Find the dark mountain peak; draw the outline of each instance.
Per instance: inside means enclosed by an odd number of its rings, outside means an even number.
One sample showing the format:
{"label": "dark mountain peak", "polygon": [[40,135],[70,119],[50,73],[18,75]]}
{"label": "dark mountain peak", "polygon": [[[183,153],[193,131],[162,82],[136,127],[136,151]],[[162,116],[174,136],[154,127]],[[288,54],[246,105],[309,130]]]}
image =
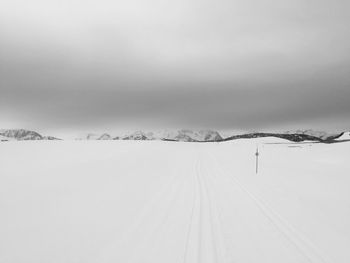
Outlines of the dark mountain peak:
{"label": "dark mountain peak", "polygon": [[0,130],[0,135],[18,140],[42,140],[43,138],[43,136],[38,133],[34,131],[22,129],[10,129],[6,130]]}
{"label": "dark mountain peak", "polygon": [[124,137],[123,140],[150,140],[150,138],[148,138],[146,134],[142,131],[137,131],[129,135]]}

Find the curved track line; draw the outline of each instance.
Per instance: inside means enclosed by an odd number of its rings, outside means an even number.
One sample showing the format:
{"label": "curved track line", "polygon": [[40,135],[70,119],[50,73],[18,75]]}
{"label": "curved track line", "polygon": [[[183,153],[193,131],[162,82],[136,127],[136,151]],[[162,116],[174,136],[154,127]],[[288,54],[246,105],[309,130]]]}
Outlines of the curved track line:
{"label": "curved track line", "polygon": [[[190,235],[192,230],[194,214],[195,209],[196,201],[198,197],[197,186],[196,181],[196,175],[194,172],[193,181],[193,202],[191,210],[190,221],[186,235],[185,247],[183,259],[183,262],[186,263],[187,261],[189,246]],[[194,168],[195,166],[195,171],[197,171],[197,168],[198,162],[196,162]],[[191,263],[190,261],[189,263]]]}
{"label": "curved track line", "polygon": [[[170,198],[171,196],[176,194],[180,188],[184,183],[181,179],[180,181],[178,177],[173,171],[172,177],[169,182],[164,185],[159,191],[155,193],[151,199],[145,204],[141,210],[135,217],[135,219],[124,233],[123,233],[117,238],[116,238],[114,242],[109,242],[109,244],[99,253],[99,257],[103,256],[104,252],[111,250],[119,249],[119,251],[123,252],[123,249],[120,247],[124,247],[132,243],[133,233],[137,232],[137,230],[141,228],[146,218],[151,217],[149,216],[154,216],[154,212],[157,207],[161,203],[165,200]],[[173,198],[167,201],[171,201],[175,198]]]}
{"label": "curved track line", "polygon": [[229,176],[227,171],[222,168],[217,159],[214,155],[210,153],[212,159],[216,164],[221,173],[226,176],[245,193],[249,196],[249,197],[256,205],[260,210],[272,223],[299,251],[309,262],[313,262],[317,263],[321,262],[326,263],[330,262],[320,251],[316,246],[301,233],[294,228],[291,224],[268,205],[260,198],[253,194],[244,187],[240,181],[233,175]]}
{"label": "curved track line", "polygon": [[[209,208],[211,212],[212,232],[213,236],[215,239],[215,243],[213,244],[216,248],[216,254],[217,262],[227,262],[227,253],[223,235],[222,227],[221,214],[214,199],[215,194],[213,194],[213,189],[212,185],[208,185],[207,179],[208,180],[210,176],[210,174],[207,169],[206,169],[201,165],[201,169],[203,177],[203,182],[209,201]],[[202,158],[200,158],[201,163],[202,163]],[[214,238],[213,241],[214,243]]]}

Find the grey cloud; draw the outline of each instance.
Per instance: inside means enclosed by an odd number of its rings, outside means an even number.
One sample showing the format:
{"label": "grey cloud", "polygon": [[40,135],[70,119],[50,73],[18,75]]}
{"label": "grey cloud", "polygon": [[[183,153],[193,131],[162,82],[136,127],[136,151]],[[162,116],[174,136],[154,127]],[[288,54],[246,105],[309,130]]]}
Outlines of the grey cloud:
{"label": "grey cloud", "polygon": [[350,124],[349,112],[350,54],[349,1],[280,1],[275,0],[255,1],[185,1],[167,2],[154,0],[147,2],[136,0],[131,3],[112,1],[84,1],[84,9],[82,1],[48,1],[34,0],[29,4],[25,1],[4,1],[0,14],[0,31],[2,38],[0,45],[0,122],[5,113],[18,117],[20,122],[53,127],[91,127],[97,125],[116,125],[128,122],[148,122],[156,126],[164,126],[256,129],[310,122],[329,123],[343,127]]}
{"label": "grey cloud", "polygon": [[19,112],[24,112],[30,119],[56,126],[90,126],[108,123],[115,126],[126,120],[140,121],[147,120],[152,123],[165,126],[172,122],[181,126],[233,128],[238,127],[243,129],[260,128],[281,124],[316,119],[320,119],[327,122],[328,118],[343,118],[347,121],[350,110],[350,91],[346,84],[331,88],[328,83],[320,83],[317,89],[303,85],[290,83],[288,88],[259,86],[239,88],[231,88],[224,85],[218,87],[196,86],[166,88],[146,89],[125,88],[115,89],[98,89],[91,87],[78,88],[70,89],[69,93],[56,89],[24,89],[17,93],[12,90],[3,93],[1,107],[11,107]]}

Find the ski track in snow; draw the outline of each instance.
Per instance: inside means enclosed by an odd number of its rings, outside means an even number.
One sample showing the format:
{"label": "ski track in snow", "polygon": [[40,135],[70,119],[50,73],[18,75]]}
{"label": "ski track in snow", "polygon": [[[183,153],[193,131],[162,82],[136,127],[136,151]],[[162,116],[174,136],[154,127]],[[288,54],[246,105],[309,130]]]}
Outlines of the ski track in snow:
{"label": "ski track in snow", "polygon": [[[180,177],[182,181],[174,175],[173,180],[157,194],[155,199],[145,207],[142,213],[138,216],[136,225],[126,235],[129,240],[126,244],[134,250],[129,256],[123,255],[119,260],[126,262],[144,262],[146,254],[157,253],[157,248],[149,241],[163,235],[164,240],[172,237],[167,237],[164,231],[165,225],[171,229],[172,225],[168,222],[179,194],[190,193],[183,190],[184,182],[193,184],[193,203],[191,207],[187,232],[185,231],[185,245],[183,263],[211,263],[242,262],[242,259],[235,259],[235,250],[231,251],[232,258],[227,258],[226,251],[228,247],[225,243],[223,226],[221,222],[219,210],[216,205],[221,202],[227,202],[227,207],[231,206],[228,200],[236,200],[249,199],[249,206],[244,209],[259,210],[258,218],[239,218],[250,223],[258,225],[262,228],[268,228],[275,235],[283,237],[271,245],[270,251],[265,251],[259,256],[266,255],[267,261],[260,257],[260,262],[269,262],[268,260],[277,260],[273,252],[280,249],[290,252],[291,260],[283,254],[278,260],[284,260],[284,262],[309,262],[314,263],[318,262],[329,263],[321,254],[314,244],[294,228],[274,210],[261,199],[254,195],[242,185],[234,175],[223,170],[215,156],[209,153],[202,153],[197,150],[193,156],[194,167],[192,176],[193,180],[184,179]],[[135,239],[134,233],[145,228],[149,230],[140,240]],[[216,198],[223,189],[227,189],[225,198],[220,200]],[[249,228],[242,220],[238,225]],[[267,235],[266,237],[260,236],[261,239],[269,240],[271,236]],[[146,262],[151,262],[155,259],[151,255]],[[251,240],[254,244],[254,236],[248,236]],[[135,245],[135,241],[142,244],[139,246]],[[262,235],[258,231],[253,235]],[[234,209],[231,216],[235,216]],[[246,262],[255,262],[255,259]],[[254,250],[250,251],[254,255]]]}
{"label": "ski track in snow", "polygon": [[[212,162],[217,166],[217,171],[219,172],[219,176],[226,176],[231,180],[232,184],[239,187],[242,193],[246,194],[259,209],[264,216],[275,226],[276,230],[286,237],[287,240],[291,242],[293,246],[297,249],[308,262],[320,262],[327,263],[331,262],[324,256],[318,247],[314,244],[305,236],[301,232],[296,229],[285,219],[275,210],[268,205],[260,198],[253,194],[245,187],[242,184],[232,173],[227,174],[227,172],[223,170],[218,161],[216,157],[211,154],[210,153]],[[256,223],[261,222],[257,218]]]}

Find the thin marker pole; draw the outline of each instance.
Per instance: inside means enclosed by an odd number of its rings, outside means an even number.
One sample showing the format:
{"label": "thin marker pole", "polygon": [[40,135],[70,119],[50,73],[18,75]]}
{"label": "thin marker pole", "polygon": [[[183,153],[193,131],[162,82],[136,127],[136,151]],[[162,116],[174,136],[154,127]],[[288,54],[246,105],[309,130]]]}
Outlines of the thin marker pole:
{"label": "thin marker pole", "polygon": [[256,157],[256,175],[258,172],[258,165],[259,151],[257,147],[255,155]]}

